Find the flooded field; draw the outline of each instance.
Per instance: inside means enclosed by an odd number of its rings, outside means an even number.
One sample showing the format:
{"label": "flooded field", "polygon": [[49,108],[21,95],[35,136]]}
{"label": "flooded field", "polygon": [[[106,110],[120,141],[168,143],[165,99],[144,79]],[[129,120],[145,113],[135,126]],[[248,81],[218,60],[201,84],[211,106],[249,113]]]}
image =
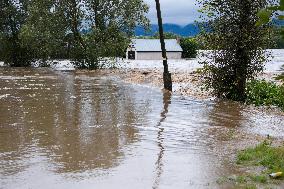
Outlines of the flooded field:
{"label": "flooded field", "polygon": [[18,68],[0,68],[0,189],[52,189],[56,188],[65,189],[121,188],[126,189],[163,188],[222,188],[216,182],[221,176],[236,174],[240,172],[231,160],[231,153],[250,139],[268,135],[284,138],[284,115],[279,112],[260,111],[231,102],[219,101],[199,101],[166,93],[156,89],[124,83],[114,76],[108,76],[100,72],[60,72],[45,68],[28,69]]}

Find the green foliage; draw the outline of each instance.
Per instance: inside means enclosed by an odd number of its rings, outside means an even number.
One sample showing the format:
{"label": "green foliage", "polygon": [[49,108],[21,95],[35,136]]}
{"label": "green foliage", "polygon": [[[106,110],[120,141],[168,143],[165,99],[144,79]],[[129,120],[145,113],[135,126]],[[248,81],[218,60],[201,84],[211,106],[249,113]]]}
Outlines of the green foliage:
{"label": "green foliage", "polygon": [[275,41],[275,45],[270,48],[283,49],[284,49],[284,36],[283,34],[284,30],[283,30],[284,28],[276,28],[274,31],[272,38],[273,41]]}
{"label": "green foliage", "polygon": [[180,44],[183,50],[182,56],[184,57],[182,58],[195,58],[197,56],[198,44],[195,38],[181,38],[180,40]]}
{"label": "green foliage", "polygon": [[254,182],[261,183],[267,183],[267,176],[261,175],[251,175],[250,177]]}
{"label": "green foliage", "polygon": [[253,173],[246,172],[242,175],[226,177],[222,177],[222,183],[229,182],[235,184],[236,188],[270,188],[280,183],[269,178],[269,174],[277,172],[282,172],[284,169],[283,161],[284,159],[284,146],[282,145],[278,147],[273,147],[270,139],[268,139],[255,147],[248,148],[244,150],[238,152],[237,157],[237,161],[236,163],[240,166],[248,168],[251,167],[251,170],[256,167],[264,167],[264,170]]}
{"label": "green foliage", "polygon": [[147,28],[149,21],[145,15],[148,11],[148,6],[141,0],[118,1],[106,0],[108,1],[94,0],[79,1],[75,0],[64,0],[60,1],[54,0],[17,0],[11,1],[0,2],[0,54],[5,56],[3,58],[5,62],[15,66],[19,65],[24,66],[28,66],[31,61],[35,59],[40,59],[44,60],[51,59],[68,59],[76,61],[82,67],[92,69],[99,68],[103,63],[103,57],[112,57],[123,56],[124,52],[137,25],[143,26]]}
{"label": "green foliage", "polygon": [[247,95],[246,102],[249,104],[253,104],[257,106],[265,105],[266,106],[277,106],[284,110],[284,86],[277,86],[276,84],[264,81],[252,80],[254,81],[252,81],[248,83],[246,91]]}
{"label": "green foliage", "polygon": [[273,12],[271,10],[267,9],[261,9],[258,13],[257,15],[260,19],[256,24],[259,26],[263,24],[265,24],[269,22],[270,21],[270,17],[271,17]]}
{"label": "green foliage", "polygon": [[27,8],[28,0],[17,0],[19,1],[13,0],[15,1],[1,1],[0,4],[0,43],[0,49],[1,59],[5,61],[6,64],[10,64],[12,66],[28,66],[32,60],[32,51],[30,48],[23,45],[21,40],[19,37],[20,31],[27,18]]}
{"label": "green foliage", "polygon": [[[175,39],[180,38],[180,36],[171,32],[164,32],[164,39]],[[159,32],[158,32],[154,34],[153,38],[156,39],[160,39]]]}
{"label": "green foliage", "polygon": [[[284,146],[274,147],[270,144],[266,142],[260,144],[253,148],[249,148],[242,151],[238,153],[237,159],[237,163],[241,165],[262,166],[266,167],[267,168],[266,173],[283,172],[284,172],[284,166],[283,162],[284,158]],[[265,179],[261,177],[254,178],[254,179],[260,182],[265,182]]]}
{"label": "green foliage", "polygon": [[277,12],[276,15],[279,20],[284,20],[284,16],[282,11],[284,11],[284,0],[280,0],[278,4],[261,9],[258,13],[259,21],[258,19],[257,25],[259,26],[263,24],[268,24],[266,23],[270,22],[271,17],[273,16],[275,12]]}
{"label": "green foliage", "polygon": [[203,33],[203,46],[211,51],[204,55],[208,58],[203,62],[204,66],[204,76],[206,88],[212,88],[214,93],[218,97],[222,97],[239,101],[244,101],[246,97],[245,90],[247,80],[253,78],[258,72],[262,71],[264,62],[267,60],[263,50],[270,43],[269,28],[268,24],[260,27],[256,26],[258,19],[257,15],[260,10],[269,4],[268,0],[229,0],[225,1],[221,0],[203,0],[201,1],[206,9],[205,13],[209,11],[210,15],[204,18],[210,20],[204,24],[204,31],[210,31]]}
{"label": "green foliage", "polygon": [[249,185],[244,187],[246,188],[244,189],[256,189],[258,188],[254,185]]}
{"label": "green foliage", "polygon": [[68,24],[65,16],[64,15],[64,10],[60,3],[56,3],[52,0],[34,0],[29,3],[28,10],[29,16],[21,29],[20,38],[23,44],[24,45],[33,49],[34,58],[39,59],[58,58],[65,57],[65,44],[66,32],[68,28]]}
{"label": "green foliage", "polygon": [[[175,39],[180,38],[182,37],[178,35],[170,32],[164,32],[164,39]],[[141,39],[160,39],[159,32],[157,32],[152,36],[136,36],[136,38]]]}

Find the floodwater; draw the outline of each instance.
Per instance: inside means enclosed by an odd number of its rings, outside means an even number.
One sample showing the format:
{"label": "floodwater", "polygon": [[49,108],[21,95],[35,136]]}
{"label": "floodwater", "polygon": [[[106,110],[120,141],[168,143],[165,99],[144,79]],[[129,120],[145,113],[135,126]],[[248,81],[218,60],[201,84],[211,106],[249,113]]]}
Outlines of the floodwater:
{"label": "floodwater", "polygon": [[0,68],[0,188],[7,189],[91,189],[95,188],[138,189],[151,188],[155,189],[178,188],[222,188],[216,182],[220,177],[237,173],[237,168],[229,161],[226,144],[230,143],[241,144],[242,138],[233,139],[233,133],[239,132],[284,137],[284,118],[283,114],[261,112],[244,107],[236,103],[220,101],[198,101],[165,93],[159,90],[140,86],[135,86],[121,82],[118,78],[107,76],[99,72],[59,72],[44,68],[31,69],[17,68]]}

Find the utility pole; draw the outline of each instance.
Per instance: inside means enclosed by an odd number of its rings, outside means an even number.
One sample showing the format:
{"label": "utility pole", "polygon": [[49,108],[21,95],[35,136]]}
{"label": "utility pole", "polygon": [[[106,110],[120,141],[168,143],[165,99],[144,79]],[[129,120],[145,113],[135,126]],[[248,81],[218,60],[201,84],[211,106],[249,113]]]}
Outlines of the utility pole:
{"label": "utility pole", "polygon": [[155,0],[156,2],[156,8],[158,21],[159,29],[160,40],[162,53],[163,61],[164,71],[163,75],[164,89],[171,91],[172,91],[172,81],[171,74],[168,69],[167,57],[167,53],[166,50],[164,37],[163,26],[162,18],[160,4],[159,0]]}

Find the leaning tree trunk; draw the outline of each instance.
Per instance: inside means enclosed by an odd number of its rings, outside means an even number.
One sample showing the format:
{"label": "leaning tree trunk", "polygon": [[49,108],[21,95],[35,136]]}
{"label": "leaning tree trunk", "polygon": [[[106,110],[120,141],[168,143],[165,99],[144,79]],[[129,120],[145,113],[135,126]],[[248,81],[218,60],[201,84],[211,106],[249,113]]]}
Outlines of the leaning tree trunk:
{"label": "leaning tree trunk", "polygon": [[160,4],[159,0],[155,0],[156,2],[156,6],[158,22],[159,28],[160,40],[162,52],[163,61],[164,71],[163,75],[164,87],[167,90],[172,91],[172,82],[171,73],[169,73],[168,69],[167,56],[165,44],[163,29],[163,24],[162,20]]}

